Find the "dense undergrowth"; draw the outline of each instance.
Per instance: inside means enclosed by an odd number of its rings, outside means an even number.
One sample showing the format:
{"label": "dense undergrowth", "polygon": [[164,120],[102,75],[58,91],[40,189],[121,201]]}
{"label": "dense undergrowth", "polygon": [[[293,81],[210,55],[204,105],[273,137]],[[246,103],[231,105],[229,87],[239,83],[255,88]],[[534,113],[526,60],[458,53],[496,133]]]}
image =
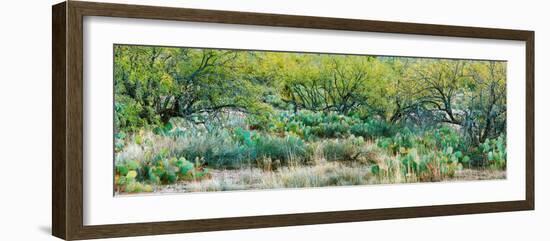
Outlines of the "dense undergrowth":
{"label": "dense undergrowth", "polygon": [[303,111],[295,115],[290,115],[285,111],[273,117],[268,125],[255,127],[230,115],[226,117],[238,120],[223,121],[232,125],[211,124],[195,125],[183,120],[171,122],[164,126],[132,133],[119,132],[115,135],[116,165],[115,185],[118,192],[150,192],[157,185],[172,184],[180,181],[197,182],[212,177],[211,169],[228,169],[259,168],[266,171],[278,172],[282,168],[295,168],[311,166],[327,162],[336,162],[351,166],[361,165],[367,172],[362,174],[391,182],[439,181],[452,177],[465,168],[477,168],[506,169],[506,149],[504,136],[488,140],[476,146],[464,142],[460,132],[451,126],[443,124],[430,128],[421,130],[405,126],[392,125],[375,119],[363,119],[330,113]]}

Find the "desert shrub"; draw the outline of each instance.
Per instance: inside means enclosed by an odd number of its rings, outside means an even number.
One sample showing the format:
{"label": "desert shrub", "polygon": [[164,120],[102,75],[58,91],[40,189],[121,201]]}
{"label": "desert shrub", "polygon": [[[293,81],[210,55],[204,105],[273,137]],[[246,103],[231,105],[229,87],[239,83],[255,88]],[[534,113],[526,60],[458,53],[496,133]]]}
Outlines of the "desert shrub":
{"label": "desert shrub", "polygon": [[409,151],[405,154],[401,156],[400,155],[401,170],[404,176],[406,176],[411,173],[419,173],[418,157],[415,149],[414,149],[410,151]]}
{"label": "desert shrub", "polygon": [[367,138],[370,136],[369,132],[368,127],[366,124],[360,123],[358,123],[351,126],[350,127],[350,133],[354,135],[355,136],[359,136]]}
{"label": "desert shrub", "polygon": [[441,150],[445,150],[451,147],[456,150],[464,148],[464,144],[462,136],[454,129],[449,127],[443,126],[443,127],[436,129],[431,132],[427,132],[424,137],[430,139],[430,137],[433,137],[435,142],[436,147]]}
{"label": "desert shrub", "polygon": [[442,154],[444,159],[456,164],[460,163],[462,165],[470,165],[470,156],[466,155],[469,153],[468,147],[464,142],[464,138],[454,129],[445,126],[426,133],[420,138],[415,142],[420,143],[416,146],[424,147],[426,152],[431,151],[440,151]]}
{"label": "desert shrub", "polygon": [[174,129],[174,125],[171,123],[169,122],[163,125],[157,125],[157,126],[153,128],[153,133],[158,134],[156,135],[170,136],[179,135],[179,128],[176,132]]}
{"label": "desert shrub", "polygon": [[248,160],[252,154],[250,148],[245,145],[240,144],[237,140],[234,139],[229,131],[222,129],[214,129],[210,131],[206,131],[190,132],[185,136],[178,139],[181,149],[178,153],[178,156],[182,156],[189,160],[203,160],[204,164],[215,167],[224,167],[235,168],[241,166]]}
{"label": "desert shrub", "polygon": [[506,162],[507,154],[505,137],[501,135],[497,138],[493,139],[486,139],[484,143],[480,144],[478,148],[483,155],[484,159],[483,158],[484,164],[496,169],[506,169]]}
{"label": "desert shrub", "polygon": [[292,162],[304,162],[309,156],[306,143],[300,138],[294,135],[288,135],[281,137],[255,131],[245,130],[241,128],[237,128],[231,133],[225,130],[212,131],[182,138],[181,144],[182,148],[178,155],[191,160],[199,159],[204,161],[206,165],[214,167],[233,168],[255,164],[264,159],[268,158],[274,161],[279,161],[282,165],[286,165]]}
{"label": "desert shrub", "polygon": [[265,114],[257,115],[249,115],[247,119],[246,120],[247,125],[252,129],[257,130],[266,130],[272,124],[272,120],[273,116],[269,113],[263,113]]}
{"label": "desert shrub", "polygon": [[356,136],[361,136],[368,139],[375,139],[381,137],[389,137],[394,135],[397,127],[393,126],[387,122],[379,120],[373,118],[369,118],[364,122],[359,122],[355,124],[350,127],[350,133]]}
{"label": "desert shrub", "polygon": [[319,125],[320,123],[324,122],[324,113],[322,112],[314,112],[305,110],[298,113],[292,117],[295,120],[302,123],[306,126],[310,126],[310,127]]}
{"label": "desert shrub", "polygon": [[324,156],[327,161],[356,161],[360,155],[365,154],[363,149],[364,141],[362,137],[351,137],[347,139],[343,139],[329,140],[323,144],[323,152]]}
{"label": "desert shrub", "polygon": [[395,130],[397,130],[397,128],[391,124],[385,121],[376,119],[368,119],[366,123],[366,124],[368,128],[368,134],[370,138],[385,137],[393,136],[395,134]]}
{"label": "desert shrub", "polygon": [[152,191],[152,187],[149,185],[145,185],[140,182],[145,179],[144,174],[144,169],[142,165],[137,161],[133,160],[129,160],[122,163],[115,164],[115,183],[116,189],[120,192],[126,192],[130,193],[135,192],[140,192],[144,191],[148,192]]}
{"label": "desert shrub", "polygon": [[345,138],[352,135],[359,136],[369,139],[374,139],[380,137],[389,137],[394,135],[399,128],[383,120],[372,118],[362,119],[356,116],[350,116],[339,114],[335,112],[315,112],[306,110],[302,110],[295,114],[283,111],[274,117],[269,124],[268,132],[282,134],[289,133],[294,134],[306,141],[314,141],[323,138]]}
{"label": "desert shrub", "polygon": [[385,150],[394,155],[404,151],[411,148],[416,145],[416,140],[417,136],[413,132],[407,128],[404,128],[399,131],[392,137],[386,137],[378,138],[376,142],[377,146]]}
{"label": "desert shrub", "polygon": [[389,159],[383,162],[379,162],[371,166],[370,171],[373,175],[377,176],[379,179],[384,178],[391,182],[396,182],[433,181],[439,181],[445,178],[453,177],[456,173],[456,172],[462,168],[461,164],[446,157],[444,153],[439,151],[420,154],[417,149],[413,148],[397,155],[395,160]]}
{"label": "desert shrub", "polygon": [[376,143],[378,147],[389,152],[392,152],[392,144],[393,146],[392,139],[390,138],[379,138],[381,139],[377,139]]}
{"label": "desert shrub", "polygon": [[234,130],[234,137],[239,143],[247,148],[249,154],[248,158],[255,162],[262,161],[267,158],[271,159],[273,161],[278,161],[285,166],[291,162],[303,162],[307,160],[311,154],[306,143],[299,137],[295,135],[287,135],[282,137],[254,131],[250,131],[239,129]]}
{"label": "desert shrub", "polygon": [[255,144],[254,143],[252,139],[253,135],[255,135],[255,132],[247,130],[245,130],[241,128],[238,128],[233,131],[233,139],[237,141],[237,142],[246,146],[251,147]]}
{"label": "desert shrub", "polygon": [[[208,168],[241,168],[245,166],[255,166],[268,171],[272,171],[297,164],[321,163],[325,160],[331,162],[359,162],[367,165],[370,174],[396,182],[420,180],[432,181],[454,176],[458,170],[476,160],[496,169],[504,169],[506,165],[506,154],[505,137],[488,139],[479,146],[472,147],[465,144],[458,130],[443,125],[424,130],[396,126],[377,119],[362,119],[331,113],[302,111],[294,115],[283,111],[270,121],[270,125],[266,130],[248,129],[238,123],[229,127],[217,125],[213,123],[199,125],[173,119],[163,126],[158,126],[151,131],[120,131],[115,133],[116,171],[116,185],[118,190],[133,192],[151,190],[145,185],[160,185],[174,183],[180,180],[199,180],[210,176]],[[371,145],[369,140],[375,140],[376,145]]]}
{"label": "desert shrub", "polygon": [[394,155],[406,155],[412,147],[420,154],[440,151],[446,159],[461,163],[465,165],[470,163],[470,157],[463,153],[468,153],[468,150],[461,137],[454,129],[445,127],[437,128],[420,134],[416,133],[405,127],[397,132],[393,137],[379,138],[376,142],[378,147],[379,147]]}
{"label": "desert shrub", "polygon": [[[381,138],[377,139],[377,146],[393,156],[394,154],[399,161],[393,164],[398,166],[402,175],[406,178],[414,178],[426,181],[430,181],[439,180],[446,177],[453,177],[463,166],[470,165],[471,161],[467,147],[463,142],[458,132],[454,129],[443,126],[418,134],[406,128],[401,129],[392,137]],[[373,167],[372,173],[380,173],[380,167]]]}
{"label": "desert shrub", "polygon": [[404,149],[412,148],[414,146],[415,142],[415,138],[416,136],[407,128],[405,128],[399,132],[394,136],[392,137],[393,147],[393,151],[396,152],[401,150]]}
{"label": "desert shrub", "polygon": [[350,126],[354,125],[362,121],[359,119],[331,112],[330,113],[322,112],[315,112],[304,110],[292,115],[291,115],[286,112],[281,112],[278,118],[276,118],[270,126],[270,131],[280,133],[288,132],[296,135],[307,141],[312,141],[321,138],[342,138],[350,135]]}
{"label": "desert shrub", "polygon": [[347,124],[338,122],[331,122],[329,123],[322,123],[319,125],[312,128],[312,132],[318,137],[325,138],[338,138],[345,137],[347,134],[349,126]]}
{"label": "desert shrub", "polygon": [[208,168],[203,167],[201,162],[197,161],[194,164],[183,157],[178,158],[174,157],[168,157],[168,150],[164,150],[155,155],[150,159],[141,162],[133,160],[120,161],[115,164],[115,186],[119,192],[149,192],[153,191],[152,184],[171,184],[181,180],[198,180],[209,177],[209,172]]}
{"label": "desert shrub", "polygon": [[279,137],[267,135],[255,135],[253,141],[254,145],[253,150],[254,156],[253,154],[254,159],[258,159],[269,158],[273,160],[280,160],[283,165],[289,164],[293,162],[303,162],[306,160],[308,152],[305,142],[298,137],[292,136]]}
{"label": "desert shrub", "polygon": [[153,190],[152,186],[148,184],[144,184],[140,182],[136,181],[137,173],[136,171],[132,170],[125,175],[123,176],[115,176],[115,183],[120,191],[123,191],[129,193],[150,192],[154,191]]}
{"label": "desert shrub", "polygon": [[125,132],[120,131],[114,135],[114,150],[115,152],[119,152],[123,150],[125,146],[125,140],[126,136]]}

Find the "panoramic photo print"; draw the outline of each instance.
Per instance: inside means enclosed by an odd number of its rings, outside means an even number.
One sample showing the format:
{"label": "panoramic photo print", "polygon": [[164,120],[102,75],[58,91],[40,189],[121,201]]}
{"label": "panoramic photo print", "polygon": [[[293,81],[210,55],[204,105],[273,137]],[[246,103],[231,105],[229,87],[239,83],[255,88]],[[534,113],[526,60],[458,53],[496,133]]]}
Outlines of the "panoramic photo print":
{"label": "panoramic photo print", "polygon": [[114,178],[114,194],[119,195],[143,193],[178,193],[365,185],[492,180],[506,178],[506,61],[310,53],[128,45],[116,44],[114,48]]}

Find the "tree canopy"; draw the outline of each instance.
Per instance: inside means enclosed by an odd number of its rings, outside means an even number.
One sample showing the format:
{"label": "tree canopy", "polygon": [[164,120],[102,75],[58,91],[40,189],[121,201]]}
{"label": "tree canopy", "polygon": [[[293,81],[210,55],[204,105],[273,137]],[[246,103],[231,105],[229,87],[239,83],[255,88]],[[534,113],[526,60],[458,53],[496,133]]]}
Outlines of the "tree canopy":
{"label": "tree canopy", "polygon": [[316,112],[335,112],[343,115],[377,119],[393,123],[422,126],[444,123],[456,126],[468,134],[471,142],[478,144],[489,138],[495,137],[506,129],[506,62],[498,61],[371,56],[208,49],[116,45],[114,51],[115,109],[115,125],[117,129],[130,130],[167,124],[173,118],[182,118],[199,123],[229,111],[240,112],[260,122],[269,118],[272,113],[279,111],[298,112],[305,110]]}

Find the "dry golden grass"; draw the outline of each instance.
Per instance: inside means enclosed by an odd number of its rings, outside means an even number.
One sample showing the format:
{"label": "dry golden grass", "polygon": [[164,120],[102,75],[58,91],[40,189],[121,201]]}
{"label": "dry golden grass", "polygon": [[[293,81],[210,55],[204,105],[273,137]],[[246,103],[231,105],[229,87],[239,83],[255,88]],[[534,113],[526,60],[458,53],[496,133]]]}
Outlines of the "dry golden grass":
{"label": "dry golden grass", "polygon": [[[156,192],[167,193],[190,192],[202,192],[244,190],[275,189],[286,188],[303,188],[360,185],[379,184],[410,183],[420,182],[419,178],[411,177],[405,177],[399,174],[390,176],[373,175],[370,169],[370,165],[360,164],[362,163],[349,164],[338,162],[321,162],[314,165],[306,166],[282,167],[273,171],[256,168],[250,168],[231,170],[212,170],[211,174],[211,178],[199,181],[181,182],[171,185],[167,185],[156,188]],[[486,180],[501,179],[505,178],[505,171],[491,170],[464,170],[457,173],[455,177],[442,179],[437,181],[453,181]]]}
{"label": "dry golden grass", "polygon": [[[428,170],[418,175],[409,168],[403,167],[399,155],[390,155],[378,147],[374,142],[367,140],[352,154],[355,158],[351,160],[337,160],[328,161],[323,149],[328,141],[321,141],[308,143],[312,149],[310,162],[306,163],[290,160],[283,166],[279,160],[273,160],[266,157],[239,169],[216,169],[210,168],[209,178],[200,180],[181,180],[174,184],[153,186],[154,192],[163,193],[201,192],[293,188],[304,188],[357,185],[406,183],[449,181],[485,180],[501,179],[505,178],[506,171],[494,170],[459,169],[451,175],[441,173],[441,167],[438,161],[429,164]],[[170,152],[179,152],[182,146],[186,146],[184,138],[176,141],[172,138],[158,136],[151,133],[139,133],[147,140],[154,143],[154,145],[136,144],[135,136],[131,137],[131,141],[122,152],[116,154],[121,159],[142,161],[148,154],[157,153],[162,149],[166,149]],[[379,167],[378,173],[372,173],[372,168],[375,165]],[[418,163],[419,156],[414,154],[414,161]],[[408,170],[405,174],[402,170]]]}

